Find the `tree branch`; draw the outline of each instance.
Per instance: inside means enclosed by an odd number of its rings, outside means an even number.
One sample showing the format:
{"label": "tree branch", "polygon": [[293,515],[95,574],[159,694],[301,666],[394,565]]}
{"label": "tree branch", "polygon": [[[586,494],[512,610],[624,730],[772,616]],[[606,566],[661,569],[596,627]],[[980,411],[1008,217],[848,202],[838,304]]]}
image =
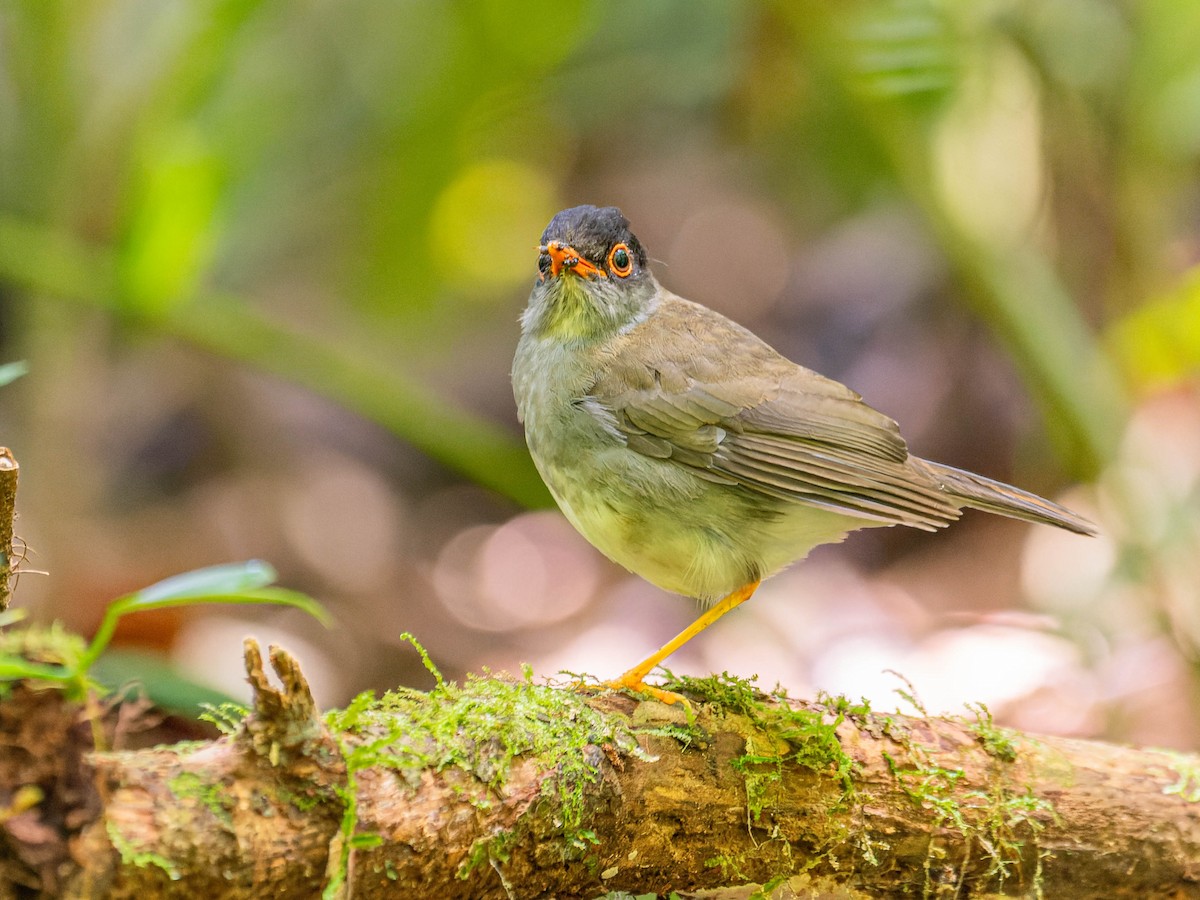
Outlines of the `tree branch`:
{"label": "tree branch", "polygon": [[[610,694],[593,697],[525,681],[485,678],[360,700],[320,719],[299,669],[282,650],[270,653],[282,689],[268,682],[255,644],[246,651],[255,709],[232,734],[214,742],[92,755],[101,802],[75,835],[64,897],[117,897],[326,897],[591,898],[613,891],[668,893],[734,885],[787,883],[795,897],[856,897],[1006,895],[1087,898],[1200,896],[1200,758],[1061,738],[1038,738],[996,728],[983,707],[960,719],[876,714],[837,698],[809,704],[756,693],[748,684],[728,677],[678,680],[671,687],[693,696],[694,721],[681,709]],[[14,818],[49,815],[50,799]],[[6,855],[22,849],[8,820]],[[14,715],[0,715],[0,726],[13,727]]]}
{"label": "tree branch", "polygon": [[0,447],[0,613],[7,609],[11,596],[10,584],[14,569],[13,552],[13,542],[15,511],[15,501],[19,471],[19,466],[10,450],[5,447]]}

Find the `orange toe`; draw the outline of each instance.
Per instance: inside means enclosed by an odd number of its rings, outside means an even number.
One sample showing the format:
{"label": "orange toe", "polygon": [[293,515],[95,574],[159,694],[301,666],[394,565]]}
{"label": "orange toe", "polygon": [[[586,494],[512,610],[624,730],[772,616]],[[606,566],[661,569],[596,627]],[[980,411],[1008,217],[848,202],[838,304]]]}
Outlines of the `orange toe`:
{"label": "orange toe", "polygon": [[686,698],[680,694],[647,684],[642,679],[640,673],[634,669],[617,678],[603,683],[603,687],[616,691],[624,691],[640,695],[647,695],[661,702],[670,705],[682,702],[686,707],[690,705]]}

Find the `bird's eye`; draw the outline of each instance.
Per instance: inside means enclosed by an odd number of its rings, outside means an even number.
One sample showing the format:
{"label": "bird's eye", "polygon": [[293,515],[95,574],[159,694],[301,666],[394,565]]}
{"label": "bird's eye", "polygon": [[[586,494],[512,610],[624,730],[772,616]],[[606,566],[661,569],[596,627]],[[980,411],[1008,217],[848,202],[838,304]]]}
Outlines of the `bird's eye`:
{"label": "bird's eye", "polygon": [[621,277],[625,277],[631,274],[633,268],[632,261],[629,250],[626,244],[622,243],[618,243],[611,250],[608,257],[608,263],[610,268],[613,273]]}

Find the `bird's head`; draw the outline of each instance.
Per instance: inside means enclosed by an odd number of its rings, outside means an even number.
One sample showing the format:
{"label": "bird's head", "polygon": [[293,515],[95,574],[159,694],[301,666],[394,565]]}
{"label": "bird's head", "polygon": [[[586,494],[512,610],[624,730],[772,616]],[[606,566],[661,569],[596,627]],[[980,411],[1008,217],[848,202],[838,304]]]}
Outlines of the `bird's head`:
{"label": "bird's head", "polygon": [[564,210],[555,215],[542,235],[538,251],[538,273],[522,323],[525,331],[567,340],[586,340],[607,335],[640,319],[648,311],[658,287],[648,267],[646,252],[618,208],[585,205]]}

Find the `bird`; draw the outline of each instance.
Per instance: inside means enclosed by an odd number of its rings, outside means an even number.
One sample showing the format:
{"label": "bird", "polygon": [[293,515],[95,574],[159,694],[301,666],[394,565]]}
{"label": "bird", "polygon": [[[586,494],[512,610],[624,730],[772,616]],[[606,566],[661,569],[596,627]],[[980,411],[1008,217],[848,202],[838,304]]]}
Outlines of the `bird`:
{"label": "bird", "polygon": [[866,404],[858,392],[786,358],[745,327],[662,286],[648,266],[648,254],[619,208],[582,205],[557,212],[540,237],[536,277],[524,312],[512,369],[512,388],[532,460],[567,520],[605,556],[658,587],[698,600],[704,611],[684,631],[605,686],[678,702],[679,695],[645,683],[646,676],[686,642],[750,598],[763,580],[801,559],[820,544],[839,542],[857,529],[898,525],[933,531],[949,526],[967,507],[1092,536],[1097,530],[1087,519],[1051,501],[1011,485],[912,455],[895,421]]}

